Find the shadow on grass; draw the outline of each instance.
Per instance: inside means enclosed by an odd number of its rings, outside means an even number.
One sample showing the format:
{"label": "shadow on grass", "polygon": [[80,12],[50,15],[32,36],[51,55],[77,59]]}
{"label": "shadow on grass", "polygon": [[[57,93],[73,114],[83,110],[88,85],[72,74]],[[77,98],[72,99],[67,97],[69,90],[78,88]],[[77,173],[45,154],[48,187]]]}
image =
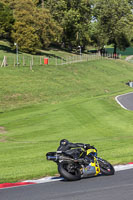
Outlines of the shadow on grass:
{"label": "shadow on grass", "polygon": [[[64,58],[60,56],[55,55],[55,54],[43,52],[44,51],[39,51],[35,54],[37,55],[40,56],[38,55],[50,58],[55,58],[60,59],[65,61],[65,58]],[[48,50],[47,49],[47,51],[48,51]]]}
{"label": "shadow on grass", "polygon": [[[49,47],[49,48],[42,50],[38,50],[34,55],[47,57],[50,58],[55,58],[66,61],[66,59],[53,53],[48,52],[51,50],[52,50],[56,52],[59,51],[63,51],[68,53],[72,53],[76,55],[80,55],[79,54],[76,50],[76,52],[68,50],[69,49],[59,48]],[[12,49],[12,48],[6,45],[2,44],[0,44],[0,51],[4,51],[6,53],[11,53],[15,54],[16,53],[16,49]],[[23,54],[24,52],[19,51],[19,54]],[[27,55],[31,55],[33,54],[27,53]],[[46,52],[43,51],[48,51]]]}
{"label": "shadow on grass", "polygon": [[4,45],[0,45],[0,50],[2,50],[8,53],[15,53],[16,51],[12,49],[10,49],[12,48]]}
{"label": "shadow on grass", "polygon": [[[60,59],[58,58],[63,59],[61,57],[51,53],[47,53],[42,51],[37,51],[37,53],[33,55],[43,56],[51,58],[57,58]],[[10,49],[12,48],[5,45],[0,44],[0,51],[4,51],[6,53],[11,53],[15,54],[16,52],[16,50],[14,49]],[[19,51],[19,54],[23,54],[23,52]],[[32,54],[28,53],[30,54],[26,54],[30,56]]]}

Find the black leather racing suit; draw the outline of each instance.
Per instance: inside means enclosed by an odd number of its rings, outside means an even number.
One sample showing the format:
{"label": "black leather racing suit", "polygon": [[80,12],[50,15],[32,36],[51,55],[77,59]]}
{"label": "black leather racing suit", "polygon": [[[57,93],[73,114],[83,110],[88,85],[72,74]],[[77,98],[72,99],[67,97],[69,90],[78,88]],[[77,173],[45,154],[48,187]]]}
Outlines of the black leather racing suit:
{"label": "black leather racing suit", "polygon": [[70,148],[82,147],[80,148],[85,148],[91,146],[89,144],[77,143],[69,143],[65,145],[60,145],[57,150],[58,151],[66,151],[72,149]]}
{"label": "black leather racing suit", "polygon": [[[58,151],[62,151],[73,157],[74,159],[78,159],[80,155],[80,153],[83,151],[80,149],[83,148],[86,150],[90,148],[91,147],[90,144],[76,143],[71,143],[69,142],[65,145],[60,145],[57,150]],[[87,159],[88,164],[89,162],[91,161]],[[76,148],[78,147],[82,147],[80,148]],[[74,148],[76,149],[71,149]]]}

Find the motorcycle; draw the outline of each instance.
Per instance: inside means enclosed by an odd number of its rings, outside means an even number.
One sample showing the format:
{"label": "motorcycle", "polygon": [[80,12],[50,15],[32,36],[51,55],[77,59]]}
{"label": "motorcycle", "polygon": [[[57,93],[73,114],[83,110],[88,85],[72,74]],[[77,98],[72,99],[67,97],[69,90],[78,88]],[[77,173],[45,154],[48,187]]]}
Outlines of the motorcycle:
{"label": "motorcycle", "polygon": [[48,152],[46,155],[47,160],[50,160],[56,162],[58,169],[59,174],[67,180],[72,181],[79,180],[82,178],[90,177],[100,175],[98,174],[107,175],[114,175],[115,171],[113,166],[107,161],[99,157],[97,157],[97,149],[93,146],[91,146],[91,147],[87,149],[79,148],[71,149],[66,151]]}

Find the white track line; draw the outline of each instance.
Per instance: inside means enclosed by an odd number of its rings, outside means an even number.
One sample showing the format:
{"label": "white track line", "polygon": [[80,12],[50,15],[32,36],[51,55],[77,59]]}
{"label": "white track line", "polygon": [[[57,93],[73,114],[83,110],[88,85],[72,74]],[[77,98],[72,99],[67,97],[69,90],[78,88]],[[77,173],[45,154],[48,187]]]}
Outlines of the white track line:
{"label": "white track line", "polygon": [[133,164],[129,164],[125,165],[120,165],[114,166],[115,170],[116,171],[120,171],[124,170],[131,169],[133,168]]}
{"label": "white track line", "polygon": [[[44,177],[46,178],[42,178],[37,180],[27,180],[23,182],[29,182],[38,183],[36,184],[40,183],[44,183],[58,181],[64,180],[64,178],[56,177]],[[132,169],[133,168],[133,164],[127,164],[125,165],[120,165],[114,166],[116,172],[119,171],[130,169]]]}
{"label": "white track line", "polygon": [[120,106],[126,110],[129,110],[121,104],[118,99],[120,96],[125,96],[125,95],[133,93],[133,92],[130,92],[128,93],[116,96],[115,99]]}
{"label": "white track line", "polygon": [[[25,185],[27,184],[23,185],[19,185],[7,187],[6,186],[2,188],[0,188],[0,190],[3,189],[9,189],[18,187],[27,186],[33,184],[31,185],[45,183],[51,182],[64,180],[64,178],[58,177],[44,177],[46,178],[42,178],[37,180],[29,180],[23,181],[23,183],[27,183],[27,182],[32,184]],[[129,163],[131,164],[121,165],[114,166],[116,172],[119,171],[131,169],[133,169],[133,163]]]}
{"label": "white track line", "polygon": [[27,180],[22,182],[25,182],[38,183],[36,184],[41,183],[53,182],[57,181],[64,180],[64,178],[60,177],[46,177],[36,180]]}

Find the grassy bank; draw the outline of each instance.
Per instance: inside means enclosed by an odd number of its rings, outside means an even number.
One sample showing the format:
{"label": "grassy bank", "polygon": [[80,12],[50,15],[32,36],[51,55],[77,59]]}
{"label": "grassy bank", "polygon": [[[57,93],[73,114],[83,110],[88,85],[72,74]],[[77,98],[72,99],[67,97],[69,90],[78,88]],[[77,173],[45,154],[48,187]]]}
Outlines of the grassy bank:
{"label": "grassy bank", "polygon": [[31,72],[27,67],[19,68],[8,67],[0,69],[0,145],[0,182],[6,182],[40,177],[48,175],[53,175],[57,173],[56,164],[46,161],[45,156],[46,152],[51,151],[55,151],[58,146],[60,139],[67,138],[73,142],[80,142],[94,144],[99,149],[99,155],[108,160],[113,164],[124,163],[132,161],[133,153],[132,145],[133,139],[133,112],[122,109],[114,99],[116,95],[132,91],[125,83],[132,79],[133,73],[133,65],[124,61],[112,60],[97,60],[88,62],[62,66],[49,66],[45,67],[37,66]]}

